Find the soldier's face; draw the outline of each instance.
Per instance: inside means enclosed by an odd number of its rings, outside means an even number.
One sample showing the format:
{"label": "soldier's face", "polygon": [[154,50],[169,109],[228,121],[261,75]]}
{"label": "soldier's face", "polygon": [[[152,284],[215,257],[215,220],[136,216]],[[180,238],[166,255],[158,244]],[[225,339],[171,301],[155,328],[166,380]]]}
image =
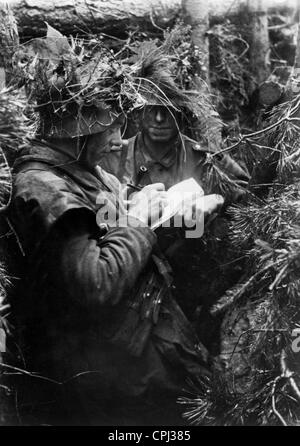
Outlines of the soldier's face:
{"label": "soldier's face", "polygon": [[114,147],[120,149],[122,145],[121,132],[121,127],[125,119],[120,117],[116,120],[114,124],[105,131],[101,133],[97,133],[89,136],[87,142],[87,147],[85,153],[86,162],[91,166],[98,165],[104,152],[111,150],[113,146]]}
{"label": "soldier's face", "polygon": [[167,142],[175,137],[178,133],[178,125],[176,121],[176,117],[174,112],[169,110],[167,107],[156,105],[152,106],[146,106],[143,112],[141,123],[142,129],[151,140],[155,142]]}

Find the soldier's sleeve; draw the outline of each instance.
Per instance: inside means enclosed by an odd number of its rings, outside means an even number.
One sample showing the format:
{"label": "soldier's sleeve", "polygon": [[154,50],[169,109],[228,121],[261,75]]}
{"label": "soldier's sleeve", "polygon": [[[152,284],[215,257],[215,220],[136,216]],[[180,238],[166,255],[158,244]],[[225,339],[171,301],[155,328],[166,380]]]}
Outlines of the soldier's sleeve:
{"label": "soldier's sleeve", "polygon": [[17,232],[26,243],[26,251],[34,260],[34,267],[41,268],[41,275],[46,276],[72,300],[85,306],[95,303],[115,305],[133,286],[137,278],[147,263],[156,240],[156,235],[149,227],[137,226],[140,221],[129,218],[127,226],[120,227],[117,220],[114,228],[110,229],[104,237],[100,236],[95,213],[82,199],[77,193],[77,189],[72,188],[59,177],[50,172],[38,172],[31,171],[24,174],[19,174],[15,186],[15,193],[11,213]]}
{"label": "soldier's sleeve", "polygon": [[207,146],[201,144],[187,137],[186,139],[192,147],[193,151],[199,154],[199,164],[203,162],[203,155],[213,155],[221,168],[229,177],[237,182],[241,182],[244,186],[249,181],[250,177],[249,173],[237,162],[228,154],[225,154],[221,152],[219,153]]}
{"label": "soldier's sleeve", "polygon": [[93,233],[94,229],[84,214],[79,217],[78,211],[71,211],[67,219],[65,215],[62,231],[63,236],[59,264],[59,272],[62,282],[70,297],[85,306],[97,304],[104,305],[116,305],[122,298],[134,285],[138,277],[146,265],[152,252],[153,247],[156,242],[156,235],[149,227],[136,227],[137,221],[129,220],[128,227],[117,227],[109,229],[105,236],[100,238]]}
{"label": "soldier's sleeve", "polygon": [[216,155],[217,161],[220,168],[228,178],[230,181],[227,186],[226,194],[222,193],[222,184],[220,184],[220,192],[224,197],[227,203],[240,201],[244,197],[246,196],[249,184],[250,176],[247,170],[246,170],[228,154],[220,154],[220,156]]}
{"label": "soldier's sleeve", "polygon": [[226,154],[220,156],[220,161],[225,172],[237,181],[246,182],[246,183],[249,181],[250,177],[249,173],[238,164],[230,155]]}

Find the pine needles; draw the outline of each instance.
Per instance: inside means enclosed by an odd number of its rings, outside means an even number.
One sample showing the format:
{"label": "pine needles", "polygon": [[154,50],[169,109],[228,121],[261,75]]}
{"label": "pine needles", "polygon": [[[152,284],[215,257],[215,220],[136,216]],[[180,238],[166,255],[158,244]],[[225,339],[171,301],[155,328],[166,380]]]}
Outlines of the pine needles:
{"label": "pine needles", "polygon": [[[214,375],[203,399],[203,384],[198,386],[197,396],[180,401],[187,405],[186,416],[193,424],[268,424],[291,425],[299,424],[300,416],[300,353],[295,340],[295,332],[300,322],[300,193],[298,149],[300,131],[298,127],[299,96],[275,110],[266,126],[274,125],[268,136],[268,145],[280,151],[277,167],[277,177],[267,196],[262,199],[250,194],[246,203],[231,208],[231,218],[230,240],[237,257],[247,256],[246,269],[239,283],[233,288],[227,291],[211,309],[213,315],[224,315],[221,331],[221,349]],[[224,380],[224,385],[220,386],[220,379]]]}
{"label": "pine needles", "polygon": [[[23,114],[25,106],[25,102],[20,93],[10,89],[0,90],[0,218],[1,238],[5,236],[3,229],[5,221],[5,212],[10,203],[12,190],[12,180],[9,163],[14,157],[19,147],[25,140],[30,130],[30,126],[27,125],[27,121]],[[0,266],[0,365],[1,363],[2,355],[6,350],[6,339],[10,331],[7,318],[10,310],[10,307],[6,300],[8,288],[10,287],[10,278],[7,271],[5,263],[5,252],[1,241],[0,248],[1,259]],[[10,390],[5,384],[0,373],[1,410],[0,419],[1,424],[6,422],[6,416],[10,416],[7,412],[11,410],[8,406],[6,397]]]}
{"label": "pine needles", "polygon": [[[24,143],[30,131],[30,126],[27,125],[27,121],[23,113],[25,106],[25,102],[20,93],[10,89],[5,89],[0,92],[0,207],[1,229],[4,218],[4,213],[10,203],[12,190],[12,178],[8,158],[12,158],[21,144]],[[7,289],[10,284],[10,281],[8,276],[2,259],[1,258],[0,271],[0,328],[6,324],[3,318],[6,312],[5,298]],[[3,254],[1,246],[0,252]]]}
{"label": "pine needles", "polygon": [[249,104],[249,88],[253,80],[250,74],[248,56],[249,44],[242,36],[240,31],[236,25],[230,23],[230,20],[223,23],[214,25],[209,31],[211,62],[210,60],[211,70],[211,85],[216,97],[217,108],[221,115],[225,114],[240,115],[241,109]]}
{"label": "pine needles", "polygon": [[25,102],[20,93],[15,92],[11,89],[0,91],[0,209],[2,209],[9,204],[12,184],[11,175],[9,164],[10,159],[14,158],[16,152],[20,145],[24,142],[30,131],[30,126],[27,124],[26,119],[23,113],[25,106]]}

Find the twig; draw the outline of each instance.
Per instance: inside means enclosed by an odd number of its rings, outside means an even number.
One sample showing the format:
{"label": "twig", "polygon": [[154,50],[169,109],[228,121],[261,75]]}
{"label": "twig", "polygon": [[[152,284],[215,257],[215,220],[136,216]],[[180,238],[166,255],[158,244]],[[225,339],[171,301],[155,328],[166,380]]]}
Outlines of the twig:
{"label": "twig", "polygon": [[12,175],[11,170],[8,163],[6,156],[3,150],[1,150],[1,156],[3,159],[3,163],[4,167],[8,173],[8,182],[7,182],[9,190],[9,196],[6,204],[3,204],[0,209],[0,213],[4,213],[8,208],[10,205],[12,198]]}
{"label": "twig", "polygon": [[35,378],[43,380],[49,382],[53,384],[62,385],[63,383],[41,375],[21,369],[17,367],[8,365],[9,364],[1,363],[0,364],[0,368],[5,368],[14,372],[17,372],[17,374],[21,374]]}
{"label": "twig", "polygon": [[12,390],[8,387],[2,384],[0,384],[0,388],[4,390],[8,395],[11,391]]}
{"label": "twig", "polygon": [[292,26],[293,25],[295,24],[292,23],[285,23],[276,25],[268,26],[268,30],[277,30],[285,28],[288,28]]}
{"label": "twig", "polygon": [[287,356],[285,351],[283,349],[281,353],[281,358],[280,363],[281,361],[281,366],[282,376],[289,380],[289,382],[293,390],[295,395],[298,399],[300,402],[300,391],[293,377],[294,373],[288,369],[290,368],[287,367],[286,360]]}
{"label": "twig", "polygon": [[283,268],[278,274],[273,282],[269,287],[269,290],[272,291],[276,285],[280,282],[281,279],[284,275],[286,271],[290,265],[288,264],[283,267]]}
{"label": "twig", "polygon": [[8,304],[4,304],[6,305],[0,305],[0,316],[5,317],[5,312],[10,309],[10,305]]}
{"label": "twig", "polygon": [[276,408],[276,393],[275,395],[277,383],[282,379],[282,375],[276,377],[273,383],[272,390],[272,408],[273,412],[278,418],[284,426],[287,426],[287,424],[282,416],[278,411]]}
{"label": "twig", "polygon": [[283,118],[267,127],[256,132],[253,132],[242,136],[237,142],[232,145],[221,150],[211,155],[213,157],[232,150],[237,147],[244,141],[251,138],[259,136],[271,130],[280,125],[288,120],[288,118],[287,117],[283,117]]}
{"label": "twig", "polygon": [[274,123],[262,129],[255,132],[249,133],[245,135],[242,135],[240,139],[235,143],[230,146],[223,149],[211,155],[213,157],[232,150],[237,147],[244,141],[251,138],[257,137],[277,127],[285,122],[292,122],[294,121],[299,122],[300,118],[293,117],[289,117],[298,110],[300,102],[300,99],[298,98],[296,103],[289,111],[286,116],[283,117]]}
{"label": "twig", "polygon": [[151,24],[152,22],[153,27],[163,32],[164,32],[164,29],[160,27],[156,24],[155,24],[153,16],[153,11],[151,8],[150,12],[149,17],[150,15]]}
{"label": "twig", "polygon": [[9,218],[6,218],[6,220],[10,229],[14,235],[16,239],[16,241],[23,256],[25,257],[25,252],[22,245],[18,235],[10,221]]}
{"label": "twig", "polygon": [[55,384],[59,386],[63,386],[68,383],[82,376],[94,374],[100,374],[103,372],[100,370],[91,370],[80,372],[63,381],[58,381],[48,377],[41,375],[37,373],[28,371],[20,368],[3,363],[0,363],[0,368],[2,367],[12,371],[13,372],[17,372],[11,374],[17,375],[21,374],[48,382],[52,384]]}
{"label": "twig", "polygon": [[290,384],[298,400],[300,401],[300,392],[298,387],[293,377],[293,372],[290,371],[287,366],[286,361],[287,355],[284,349],[281,352],[280,361],[281,371],[281,375],[276,377],[273,383],[272,390],[272,409],[274,413],[285,427],[286,426],[288,425],[282,416],[278,411],[276,408],[276,395],[275,395],[277,383],[281,380],[287,380]]}
{"label": "twig", "polygon": [[238,339],[231,354],[229,362],[230,361],[231,361],[234,354],[239,343],[241,338],[246,334],[250,332],[256,333],[257,332],[278,332],[280,333],[289,331],[286,329],[254,329],[250,328],[239,335]]}

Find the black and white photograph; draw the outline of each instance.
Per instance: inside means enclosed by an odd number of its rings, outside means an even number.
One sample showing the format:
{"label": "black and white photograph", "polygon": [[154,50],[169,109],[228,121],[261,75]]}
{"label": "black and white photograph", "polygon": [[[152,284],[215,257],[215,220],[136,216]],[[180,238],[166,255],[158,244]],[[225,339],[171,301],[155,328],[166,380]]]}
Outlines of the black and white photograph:
{"label": "black and white photograph", "polygon": [[105,428],[104,440],[136,443],[188,443],[204,427],[225,427],[300,426],[300,0],[0,0],[0,427],[93,426]]}

